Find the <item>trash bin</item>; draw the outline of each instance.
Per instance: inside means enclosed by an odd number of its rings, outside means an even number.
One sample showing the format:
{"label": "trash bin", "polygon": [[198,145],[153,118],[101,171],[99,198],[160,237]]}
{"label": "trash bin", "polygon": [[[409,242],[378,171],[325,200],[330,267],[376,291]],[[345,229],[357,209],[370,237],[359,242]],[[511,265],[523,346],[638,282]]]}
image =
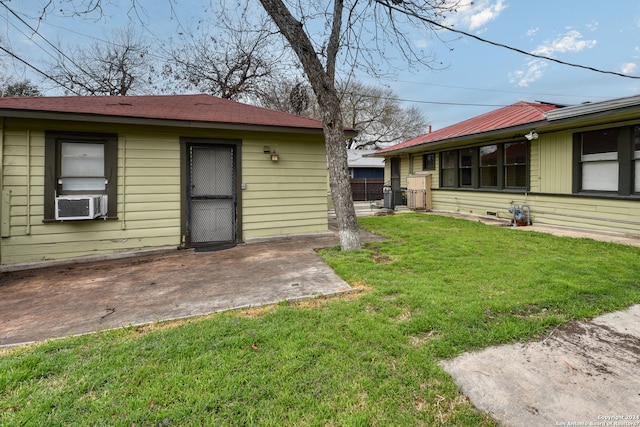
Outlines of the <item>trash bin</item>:
{"label": "trash bin", "polygon": [[384,195],[383,193],[384,199],[384,208],[387,209],[394,210],[395,208],[394,192],[390,189],[384,189]]}

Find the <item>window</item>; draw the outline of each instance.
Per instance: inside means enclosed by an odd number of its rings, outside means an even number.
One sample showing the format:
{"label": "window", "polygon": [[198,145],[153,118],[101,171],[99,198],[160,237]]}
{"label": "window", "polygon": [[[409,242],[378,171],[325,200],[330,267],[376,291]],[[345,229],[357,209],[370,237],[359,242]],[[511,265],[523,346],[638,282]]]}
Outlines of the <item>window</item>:
{"label": "window", "polygon": [[117,136],[109,134],[83,134],[51,132],[45,132],[45,196],[44,217],[45,221],[55,220],[55,196],[80,195],[107,195],[108,217],[116,217],[117,205]]}
{"label": "window", "polygon": [[454,187],[493,190],[526,190],[529,184],[528,143],[524,141],[513,142],[466,148],[448,151],[441,153],[441,187]]}
{"label": "window", "polygon": [[582,134],[581,150],[582,175],[581,190],[607,191],[618,191],[618,133],[617,129],[610,129],[587,132]]}
{"label": "window", "polygon": [[505,188],[527,188],[527,157],[528,159],[526,142],[513,142],[504,144],[504,176]]}
{"label": "window", "polygon": [[457,164],[457,151],[448,151],[441,154],[441,185],[444,187],[456,187],[457,185],[456,178],[457,172],[456,168]]}
{"label": "window", "polygon": [[495,145],[484,146],[479,148],[480,168],[480,187],[490,187],[496,188],[498,185],[498,146],[494,144]]}
{"label": "window", "polygon": [[573,192],[600,192],[608,195],[623,196],[640,195],[640,125],[602,129],[574,134],[574,147]]}
{"label": "window", "polygon": [[427,154],[422,155],[422,170],[428,171],[432,171],[435,170],[435,153],[431,153]]}
{"label": "window", "polygon": [[102,193],[106,189],[106,185],[104,173],[104,143],[60,142],[60,175],[58,179],[60,186],[60,194],[65,194],[88,191],[95,193]]}
{"label": "window", "polygon": [[459,185],[463,187],[471,187],[473,184],[474,153],[474,148],[465,149],[459,150]]}

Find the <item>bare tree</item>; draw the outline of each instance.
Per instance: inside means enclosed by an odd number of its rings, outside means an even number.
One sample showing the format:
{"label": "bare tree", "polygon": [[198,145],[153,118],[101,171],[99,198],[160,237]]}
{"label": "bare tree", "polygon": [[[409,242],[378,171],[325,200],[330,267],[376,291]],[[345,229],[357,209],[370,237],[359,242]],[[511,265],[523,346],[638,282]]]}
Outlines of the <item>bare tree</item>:
{"label": "bare tree", "polygon": [[[381,148],[401,142],[425,133],[429,122],[417,107],[403,107],[392,89],[369,85],[353,80],[346,81],[342,80],[336,83],[344,122],[347,127],[358,131],[358,135],[347,141],[347,149],[372,149]],[[320,109],[309,86],[297,80],[275,79],[268,84],[263,85],[259,98],[262,106],[314,118],[321,119]]]}
{"label": "bare tree", "polygon": [[130,26],[124,30],[115,32],[108,41],[101,43],[97,42],[86,48],[78,48],[70,55],[60,53],[55,63],[51,65],[49,74],[67,87],[82,95],[119,95],[124,96],[143,92],[148,85],[151,67],[149,57],[150,45]]}
{"label": "bare tree", "polygon": [[189,41],[173,49],[171,53],[172,59],[163,67],[163,76],[173,82],[180,89],[194,90],[233,100],[247,100],[255,98],[262,83],[273,75],[279,60],[269,49],[269,34],[258,26],[258,30],[226,29],[216,34],[206,33],[191,37]]}
{"label": "bare tree", "polygon": [[[334,0],[328,7],[326,1],[306,1],[260,0],[261,4],[295,53],[316,96],[322,115],[329,165],[330,184],[337,217],[342,250],[356,249],[360,247],[357,221],[349,185],[346,149],[339,95],[336,86],[336,69],[341,63],[354,68],[359,65],[375,71],[386,56],[385,48],[393,46],[393,52],[402,56],[411,63],[429,65],[433,59],[430,55],[417,49],[410,39],[408,29],[420,26],[424,30],[433,31],[432,25],[428,20],[418,19],[427,17],[433,22],[442,19],[444,13],[454,10],[456,1],[428,0]],[[320,23],[313,17],[320,17]]]}
{"label": "bare tree", "polygon": [[264,107],[302,116],[319,119],[317,102],[309,85],[299,78],[297,79],[288,78],[280,75],[270,79],[262,83],[257,98],[257,102]]}
{"label": "bare tree", "polygon": [[359,130],[358,136],[350,140],[348,148],[355,149],[365,148],[370,149],[380,148],[398,143],[424,133],[428,125],[428,121],[417,107],[404,108],[397,99],[397,95],[389,88],[383,88],[364,84],[357,81],[351,81],[344,83],[339,83],[340,91],[342,95],[341,105],[346,126]]}

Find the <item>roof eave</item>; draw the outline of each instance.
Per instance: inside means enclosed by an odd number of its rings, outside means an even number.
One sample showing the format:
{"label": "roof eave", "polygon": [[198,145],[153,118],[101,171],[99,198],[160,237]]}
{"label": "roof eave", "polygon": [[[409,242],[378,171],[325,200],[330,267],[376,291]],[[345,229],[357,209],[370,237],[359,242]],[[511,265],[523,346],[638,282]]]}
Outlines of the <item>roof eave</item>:
{"label": "roof eave", "polygon": [[547,120],[541,120],[539,121],[526,123],[515,126],[470,134],[417,144],[412,146],[373,154],[376,157],[385,157],[419,152],[432,151],[428,149],[435,147],[441,148],[444,146],[453,146],[462,145],[471,141],[479,143],[497,139],[505,139],[518,137],[520,132],[524,132],[522,136],[527,132],[538,127],[546,126],[548,124]]}
{"label": "roof eave", "polygon": [[565,121],[572,121],[583,118],[607,116],[626,112],[636,110],[640,107],[640,94],[634,96],[593,103],[588,103],[576,106],[563,108],[552,110],[546,113],[547,119],[550,123],[559,123]]}
{"label": "roof eave", "polygon": [[549,128],[558,129],[582,126],[586,124],[596,124],[608,122],[613,118],[616,120],[627,120],[637,118],[638,110],[640,109],[640,105],[636,104],[614,109],[604,110],[605,109],[579,110],[572,114],[549,116]]}
{"label": "roof eave", "polygon": [[[198,129],[210,129],[244,131],[255,131],[289,133],[295,133],[323,135],[323,128],[311,128],[256,124],[200,121],[150,118],[140,118],[94,114],[53,112],[26,110],[0,109],[0,117],[20,118],[42,120],[75,121],[84,122],[151,126],[176,127]],[[356,136],[357,132],[350,130],[345,130],[345,136],[350,137]]]}

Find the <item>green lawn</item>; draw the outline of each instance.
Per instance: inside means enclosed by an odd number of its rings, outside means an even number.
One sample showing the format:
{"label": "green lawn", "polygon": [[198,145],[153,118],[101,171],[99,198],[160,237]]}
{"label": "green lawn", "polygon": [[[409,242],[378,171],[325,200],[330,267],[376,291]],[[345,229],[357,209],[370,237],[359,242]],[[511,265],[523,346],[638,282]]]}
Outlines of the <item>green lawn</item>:
{"label": "green lawn", "polygon": [[322,251],[321,256],[346,280],[361,291],[336,298],[322,298],[298,304],[283,303],[269,309],[225,313],[202,318],[130,328],[5,350],[0,353],[0,425],[158,426],[245,425],[377,426],[494,425],[492,420],[472,407],[438,364],[439,360],[495,344],[540,338],[553,327],[573,319],[585,318],[640,302],[640,248],[483,225],[477,222],[420,214],[362,218],[361,227],[387,237],[388,241],[365,244],[365,250],[344,253],[335,248]]}

